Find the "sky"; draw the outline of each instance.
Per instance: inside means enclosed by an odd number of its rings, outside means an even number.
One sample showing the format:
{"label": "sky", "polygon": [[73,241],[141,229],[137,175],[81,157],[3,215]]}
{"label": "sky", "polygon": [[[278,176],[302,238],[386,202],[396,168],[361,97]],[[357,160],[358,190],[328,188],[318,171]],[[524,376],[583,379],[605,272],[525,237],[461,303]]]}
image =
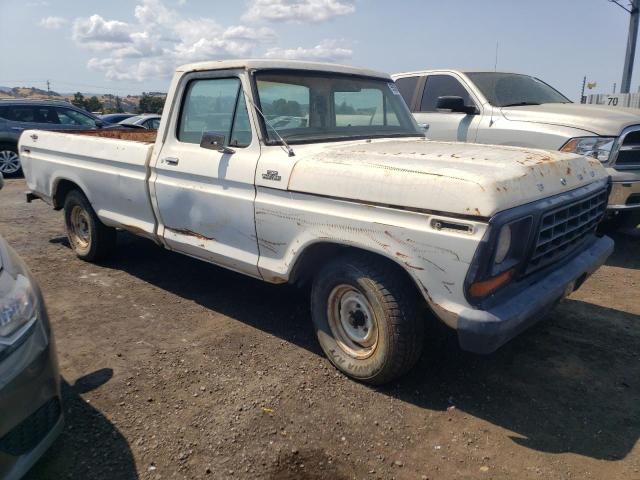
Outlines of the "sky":
{"label": "sky", "polygon": [[[626,46],[629,14],[607,0],[381,0],[0,0],[0,86],[33,86],[44,89],[48,79],[54,91],[132,94],[148,91],[166,91],[175,66],[196,61],[229,58],[288,58],[334,62],[371,68],[391,73],[432,68],[494,69],[497,44],[499,70],[536,75],[576,101],[579,97],[583,76],[598,86],[587,93],[611,93],[614,83],[620,83]],[[631,91],[637,91],[640,84],[640,61],[637,57]]]}

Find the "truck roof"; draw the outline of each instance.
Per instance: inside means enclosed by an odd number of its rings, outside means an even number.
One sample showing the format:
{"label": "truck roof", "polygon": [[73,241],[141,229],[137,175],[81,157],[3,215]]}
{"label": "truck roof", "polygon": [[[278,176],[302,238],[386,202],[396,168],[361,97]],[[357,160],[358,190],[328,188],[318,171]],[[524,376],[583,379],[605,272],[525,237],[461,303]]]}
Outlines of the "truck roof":
{"label": "truck roof", "polygon": [[418,75],[422,75],[434,72],[449,72],[466,74],[467,73],[498,73],[505,74],[528,75],[512,72],[497,71],[497,72],[487,69],[466,69],[444,68],[434,68],[432,69],[427,69],[415,71],[404,72],[400,72],[392,74],[393,78],[404,76]]}
{"label": "truck roof", "polygon": [[255,70],[266,69],[287,69],[317,71],[332,72],[363,76],[382,78],[387,80],[391,78],[389,74],[377,71],[361,68],[337,64],[320,62],[312,62],[293,60],[263,59],[234,59],[230,60],[207,61],[183,65],[177,68],[176,72],[184,72],[210,70],[235,69]]}

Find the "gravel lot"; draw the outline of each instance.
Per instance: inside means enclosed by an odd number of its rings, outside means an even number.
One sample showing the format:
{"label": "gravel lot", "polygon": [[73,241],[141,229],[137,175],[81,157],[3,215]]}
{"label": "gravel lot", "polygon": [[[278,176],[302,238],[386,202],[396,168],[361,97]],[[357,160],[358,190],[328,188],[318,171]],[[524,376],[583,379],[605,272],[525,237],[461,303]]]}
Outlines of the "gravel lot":
{"label": "gravel lot", "polygon": [[268,285],[156,247],[152,242],[121,234],[116,256],[99,266],[77,260],[65,240],[62,215],[41,202],[24,203],[25,182],[11,179],[0,193],[0,232],[24,258],[41,284],[54,327],[64,385],[67,428],[27,479],[142,479],[197,478],[324,479],[378,478],[417,479],[640,479],[640,254],[640,238],[618,235],[616,254],[580,290],[567,299],[547,319],[491,356],[482,357],[461,352],[453,341],[437,355],[425,355],[416,369],[401,381],[378,390],[353,382],[338,374],[323,357],[312,333],[307,296],[293,287]]}

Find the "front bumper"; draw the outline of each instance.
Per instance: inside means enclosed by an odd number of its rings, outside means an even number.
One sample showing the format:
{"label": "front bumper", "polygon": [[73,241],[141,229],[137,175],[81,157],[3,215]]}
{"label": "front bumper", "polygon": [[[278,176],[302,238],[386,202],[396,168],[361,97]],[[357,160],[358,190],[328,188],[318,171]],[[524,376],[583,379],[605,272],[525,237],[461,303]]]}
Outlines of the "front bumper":
{"label": "front bumper", "polygon": [[487,354],[493,352],[523,331],[543,318],[545,313],[555,306],[557,302],[580,285],[587,277],[601,266],[613,251],[614,243],[609,237],[600,237],[590,247],[583,251],[568,262],[512,296],[507,300],[486,310],[466,309],[460,313],[458,321],[458,336],[460,347],[464,350],[476,353]]}
{"label": "front bumper", "polygon": [[612,185],[607,208],[610,211],[620,211],[625,210],[640,209],[640,170],[617,170],[610,168],[608,170],[612,179]]}

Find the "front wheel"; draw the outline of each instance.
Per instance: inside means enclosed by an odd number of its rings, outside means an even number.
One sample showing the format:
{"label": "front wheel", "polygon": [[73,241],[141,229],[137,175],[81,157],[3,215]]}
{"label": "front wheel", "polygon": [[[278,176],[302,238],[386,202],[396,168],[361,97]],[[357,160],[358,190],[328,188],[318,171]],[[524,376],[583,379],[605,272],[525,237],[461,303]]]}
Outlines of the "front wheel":
{"label": "front wheel", "polygon": [[418,296],[415,288],[402,272],[393,265],[369,255],[350,255],[339,258],[325,266],[314,279],[311,296],[312,317],[320,345],[331,362],[345,374],[357,380],[372,384],[382,384],[395,379],[408,371],[417,361],[421,353],[424,341],[424,319],[418,317]]}
{"label": "front wheel", "polygon": [[103,224],[97,216],[87,198],[79,190],[73,190],[65,197],[64,210],[65,224],[69,243],[78,257],[89,262],[97,261],[108,256],[114,248],[116,240],[116,230]]}

